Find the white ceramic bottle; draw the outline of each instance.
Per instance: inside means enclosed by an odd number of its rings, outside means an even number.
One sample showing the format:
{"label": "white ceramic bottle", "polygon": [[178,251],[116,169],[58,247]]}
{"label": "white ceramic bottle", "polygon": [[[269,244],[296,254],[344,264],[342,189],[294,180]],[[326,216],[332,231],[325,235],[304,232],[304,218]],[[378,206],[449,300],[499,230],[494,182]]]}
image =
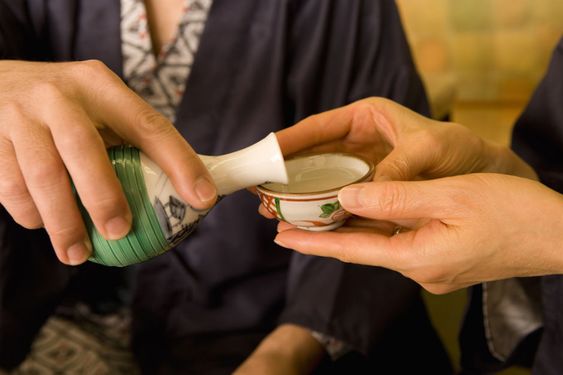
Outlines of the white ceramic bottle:
{"label": "white ceramic bottle", "polygon": [[[133,228],[126,237],[116,241],[105,240],[97,230],[83,210],[93,247],[93,253],[90,260],[102,264],[112,266],[124,266],[145,261],[170,249],[189,235],[209,210],[196,210],[181,198],[164,172],[144,154],[135,148],[121,146],[109,150],[110,159],[119,178],[133,214]],[[288,183],[288,179],[283,156],[275,135],[271,133],[264,139],[242,150],[219,156],[199,156],[209,171],[217,187],[219,198],[242,189],[268,182]]]}

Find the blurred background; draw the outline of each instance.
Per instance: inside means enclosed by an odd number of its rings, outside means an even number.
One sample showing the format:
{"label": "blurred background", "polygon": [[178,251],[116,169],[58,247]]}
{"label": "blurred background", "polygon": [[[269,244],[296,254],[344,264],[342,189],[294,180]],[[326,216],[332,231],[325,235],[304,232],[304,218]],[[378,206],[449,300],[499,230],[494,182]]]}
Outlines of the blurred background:
{"label": "blurred background", "polygon": [[[508,144],[513,123],[526,104],[534,89],[546,70],[552,51],[563,33],[563,1],[559,0],[397,0],[403,21],[417,65],[425,83],[430,99],[434,118],[448,118],[469,127],[481,136],[498,143]],[[453,360],[457,363],[459,359],[457,333],[465,302],[465,290],[443,296],[426,295],[434,322],[447,345]],[[511,369],[502,373],[506,375],[529,374],[525,369]]]}

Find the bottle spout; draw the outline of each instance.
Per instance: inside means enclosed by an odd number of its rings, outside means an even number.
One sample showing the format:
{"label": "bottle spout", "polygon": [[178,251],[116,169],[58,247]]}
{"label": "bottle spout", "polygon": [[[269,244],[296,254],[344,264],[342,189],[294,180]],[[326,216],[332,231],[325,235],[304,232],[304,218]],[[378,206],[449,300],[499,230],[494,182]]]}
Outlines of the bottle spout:
{"label": "bottle spout", "polygon": [[268,182],[272,182],[288,184],[288,176],[283,155],[276,137],[274,133],[270,133],[267,137],[256,143],[241,150],[228,154],[217,156],[198,155],[206,166],[215,182],[219,195],[226,195],[242,189],[262,184]]}

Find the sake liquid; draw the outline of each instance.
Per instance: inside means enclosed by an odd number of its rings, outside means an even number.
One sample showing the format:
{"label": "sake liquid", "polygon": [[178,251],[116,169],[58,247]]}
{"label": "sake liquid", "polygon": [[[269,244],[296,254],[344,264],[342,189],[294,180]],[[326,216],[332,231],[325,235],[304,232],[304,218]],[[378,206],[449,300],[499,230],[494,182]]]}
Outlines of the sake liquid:
{"label": "sake liquid", "polygon": [[275,183],[265,185],[265,187],[276,192],[289,193],[311,193],[335,189],[347,185],[356,181],[362,177],[361,171],[339,167],[324,167],[326,168],[300,170],[289,174],[289,182],[287,185]]}

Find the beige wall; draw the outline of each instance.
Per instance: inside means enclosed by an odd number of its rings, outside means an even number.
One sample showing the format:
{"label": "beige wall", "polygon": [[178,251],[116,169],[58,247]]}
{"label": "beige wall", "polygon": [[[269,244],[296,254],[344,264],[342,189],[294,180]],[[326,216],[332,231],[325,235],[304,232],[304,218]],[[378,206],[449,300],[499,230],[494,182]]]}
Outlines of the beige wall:
{"label": "beige wall", "polygon": [[440,85],[443,77],[449,74],[454,81],[458,99],[462,101],[517,101],[526,100],[545,70],[552,50],[563,32],[563,0],[397,0],[402,14],[404,24],[419,68],[426,78],[429,85]]}

